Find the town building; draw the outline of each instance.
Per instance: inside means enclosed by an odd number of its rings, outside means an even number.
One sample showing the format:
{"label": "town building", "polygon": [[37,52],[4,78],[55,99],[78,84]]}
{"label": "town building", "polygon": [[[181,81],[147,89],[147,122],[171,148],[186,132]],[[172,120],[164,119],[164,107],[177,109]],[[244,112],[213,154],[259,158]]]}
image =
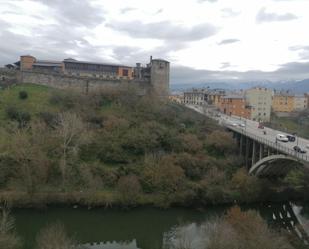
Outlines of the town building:
{"label": "town building", "polygon": [[263,122],[270,122],[272,104],[272,100],[273,90],[262,87],[255,87],[245,91],[245,96],[247,104],[252,107],[251,112],[251,119],[256,121]]}
{"label": "town building", "polygon": [[215,107],[220,108],[221,104],[222,97],[223,97],[226,95],[226,91],[223,89],[211,89],[208,94],[208,103],[215,106]]}
{"label": "town building", "polygon": [[299,112],[297,111],[302,111],[306,109],[307,109],[308,105],[308,100],[306,96],[304,95],[295,95],[294,98],[294,103],[293,110]]}
{"label": "town building", "polygon": [[294,108],[294,94],[288,91],[281,91],[279,92],[275,91],[273,96],[272,99],[272,111],[275,112],[293,112]]}
{"label": "town building", "polygon": [[207,104],[208,98],[207,89],[192,89],[192,90],[184,92],[184,104],[199,105],[203,105]]}
{"label": "town building", "polygon": [[25,55],[20,57],[20,70],[30,70],[38,72],[53,73],[60,73],[77,76],[83,77],[110,77],[131,79],[134,77],[133,72],[133,68],[128,66],[121,65],[108,63],[102,63],[94,62],[80,61],[75,59],[69,58],[62,61],[44,60],[40,60],[30,55]]}
{"label": "town building", "polygon": [[250,106],[246,103],[246,99],[241,95],[226,95],[228,96],[221,97],[220,107],[220,111],[225,114],[227,115],[234,116],[232,115],[237,116],[249,119],[251,118],[251,106]]}
{"label": "town building", "polygon": [[169,100],[175,103],[182,104],[184,102],[184,98],[183,95],[169,95]]}

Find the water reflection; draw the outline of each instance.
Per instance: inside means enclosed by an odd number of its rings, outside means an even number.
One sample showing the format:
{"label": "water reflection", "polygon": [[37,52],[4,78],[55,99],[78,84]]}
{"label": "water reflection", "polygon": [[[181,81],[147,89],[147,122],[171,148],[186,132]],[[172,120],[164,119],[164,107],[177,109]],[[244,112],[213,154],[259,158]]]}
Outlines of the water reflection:
{"label": "water reflection", "polygon": [[[183,248],[189,247],[199,249],[205,245],[205,228],[214,217],[220,217],[226,211],[228,207],[210,208],[203,212],[194,210],[182,209],[159,210],[148,208],[137,209],[126,212],[117,210],[104,210],[98,209],[89,211],[84,209],[52,208],[43,212],[39,212],[34,210],[18,210],[14,212],[16,218],[17,232],[23,237],[26,244],[25,249],[29,249],[34,247],[35,236],[40,229],[48,224],[58,220],[63,223],[67,230],[72,235],[83,245],[88,249],[161,249],[167,248],[171,245],[183,245]],[[285,229],[301,239],[304,243],[308,243],[309,239],[309,207],[303,204],[299,205],[288,203],[276,204],[241,207],[244,209],[256,209],[272,226]]]}
{"label": "water reflection", "polygon": [[136,244],[136,240],[134,239],[133,241],[127,242],[119,242],[115,241],[111,242],[107,242],[91,243],[87,243],[82,245],[82,248],[85,249],[140,249],[142,248],[138,248]]}

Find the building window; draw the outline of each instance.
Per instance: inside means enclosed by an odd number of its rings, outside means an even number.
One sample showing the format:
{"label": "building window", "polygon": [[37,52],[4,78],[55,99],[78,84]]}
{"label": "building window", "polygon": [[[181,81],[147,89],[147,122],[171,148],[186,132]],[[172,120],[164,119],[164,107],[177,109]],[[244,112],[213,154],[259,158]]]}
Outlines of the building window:
{"label": "building window", "polygon": [[123,76],[128,76],[128,69],[123,69],[122,73],[123,71],[122,75],[123,73]]}

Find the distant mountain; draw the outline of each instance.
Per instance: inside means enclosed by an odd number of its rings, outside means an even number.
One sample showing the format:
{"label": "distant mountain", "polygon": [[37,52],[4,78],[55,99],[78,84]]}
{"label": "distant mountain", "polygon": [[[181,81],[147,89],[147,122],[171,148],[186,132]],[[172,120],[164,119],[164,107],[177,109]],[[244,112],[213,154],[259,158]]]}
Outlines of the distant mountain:
{"label": "distant mountain", "polygon": [[239,82],[208,82],[200,83],[202,82],[196,83],[176,84],[172,84],[170,88],[172,92],[177,91],[181,91],[194,88],[206,88],[208,87],[212,89],[215,88],[221,88],[229,90],[240,89],[247,89],[256,86],[261,86],[278,90],[290,90],[295,93],[300,93],[298,94],[309,92],[309,79],[303,79],[305,80],[297,81],[283,81],[273,82],[265,80],[266,81],[261,81]]}
{"label": "distant mountain", "polygon": [[297,81],[293,81],[281,83],[280,82],[274,83],[273,88],[280,90],[281,89],[287,90],[291,90],[292,92],[299,93],[304,93],[309,92],[309,79],[303,79],[305,80]]}

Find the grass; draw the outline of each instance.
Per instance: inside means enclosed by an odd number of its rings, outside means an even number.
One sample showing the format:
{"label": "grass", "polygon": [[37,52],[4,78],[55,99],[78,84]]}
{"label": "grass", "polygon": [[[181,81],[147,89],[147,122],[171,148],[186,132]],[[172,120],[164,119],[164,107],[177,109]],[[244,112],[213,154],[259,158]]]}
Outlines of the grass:
{"label": "grass", "polygon": [[[39,114],[41,112],[56,112],[57,108],[49,103],[49,99],[52,93],[57,90],[44,86],[37,85],[31,84],[23,84],[21,85],[16,85],[12,87],[2,90],[0,90],[0,122],[7,119],[6,114],[6,109],[9,107],[15,107],[20,110],[30,112],[31,116]],[[28,95],[28,99],[19,99],[19,91],[26,91]]]}
{"label": "grass", "polygon": [[309,124],[302,124],[298,122],[298,118],[288,117],[273,117],[271,121],[271,126],[274,128],[290,133],[297,133],[299,137],[300,136],[305,138],[309,138]]}

